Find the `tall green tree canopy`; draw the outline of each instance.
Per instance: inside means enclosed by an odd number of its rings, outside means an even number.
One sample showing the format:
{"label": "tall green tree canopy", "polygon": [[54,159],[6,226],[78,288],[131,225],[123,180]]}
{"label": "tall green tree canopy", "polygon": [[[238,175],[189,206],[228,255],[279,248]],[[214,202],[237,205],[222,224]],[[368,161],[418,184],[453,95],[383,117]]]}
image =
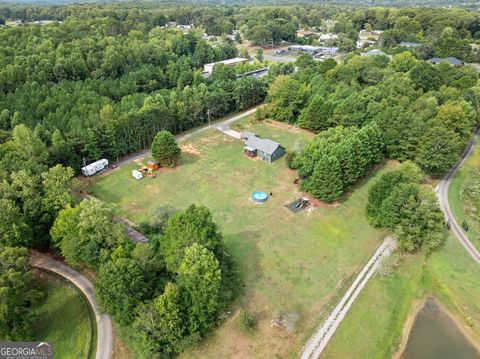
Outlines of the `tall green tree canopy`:
{"label": "tall green tree canopy", "polygon": [[152,156],[163,166],[168,166],[172,167],[177,164],[181,154],[181,151],[178,145],[174,136],[170,132],[166,131],[160,131],[155,137],[152,143],[151,152],[152,150]]}

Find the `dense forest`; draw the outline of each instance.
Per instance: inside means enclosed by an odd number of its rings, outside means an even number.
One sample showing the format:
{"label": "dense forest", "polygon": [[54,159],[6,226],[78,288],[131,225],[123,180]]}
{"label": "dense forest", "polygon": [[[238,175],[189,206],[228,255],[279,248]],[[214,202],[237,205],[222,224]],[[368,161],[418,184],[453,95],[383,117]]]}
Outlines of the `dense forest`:
{"label": "dense forest", "polygon": [[454,164],[471,137],[473,130],[479,123],[478,104],[479,91],[477,71],[468,66],[457,68],[445,63],[436,66],[415,58],[409,51],[394,55],[391,61],[387,56],[352,57],[340,65],[332,61],[317,62],[305,55],[296,61],[300,68],[294,75],[278,77],[270,87],[267,98],[267,104],[261,115],[279,120],[297,124],[301,127],[320,133],[301,151],[290,154],[290,166],[298,170],[300,177],[304,179],[301,187],[324,201],[333,201],[337,198],[385,156],[399,161],[413,160],[429,175],[438,176],[443,174]]}

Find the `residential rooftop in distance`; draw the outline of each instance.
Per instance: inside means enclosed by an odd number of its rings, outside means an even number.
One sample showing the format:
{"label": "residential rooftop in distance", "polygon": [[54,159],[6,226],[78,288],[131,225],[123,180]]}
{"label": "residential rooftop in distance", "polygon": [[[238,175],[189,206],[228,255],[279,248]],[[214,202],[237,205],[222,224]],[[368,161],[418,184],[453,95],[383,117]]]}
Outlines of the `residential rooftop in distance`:
{"label": "residential rooftop in distance", "polygon": [[460,60],[454,57],[439,58],[435,57],[435,58],[430,59],[427,61],[433,64],[447,63],[453,66],[459,66],[463,64],[464,63]]}
{"label": "residential rooftop in distance", "polygon": [[213,67],[218,64],[224,64],[228,66],[234,66],[239,63],[245,63],[249,61],[249,60],[245,58],[235,57],[235,58],[224,60],[206,64],[204,66],[204,72],[206,72],[210,73],[213,71]]}

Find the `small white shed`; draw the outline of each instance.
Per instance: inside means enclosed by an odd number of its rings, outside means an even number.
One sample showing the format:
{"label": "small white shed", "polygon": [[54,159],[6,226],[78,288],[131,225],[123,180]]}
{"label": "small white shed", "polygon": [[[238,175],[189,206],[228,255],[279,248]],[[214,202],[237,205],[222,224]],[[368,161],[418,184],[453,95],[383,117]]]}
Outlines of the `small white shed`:
{"label": "small white shed", "polygon": [[136,179],[138,180],[143,178],[143,176],[141,172],[137,170],[132,170],[132,176]]}

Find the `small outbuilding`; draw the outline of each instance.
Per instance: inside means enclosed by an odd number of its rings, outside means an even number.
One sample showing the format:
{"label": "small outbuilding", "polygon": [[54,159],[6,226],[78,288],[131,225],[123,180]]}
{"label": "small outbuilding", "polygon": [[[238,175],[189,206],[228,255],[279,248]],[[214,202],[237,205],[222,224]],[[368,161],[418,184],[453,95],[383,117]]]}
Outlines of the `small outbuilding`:
{"label": "small outbuilding", "polygon": [[245,141],[244,152],[247,156],[251,157],[255,157],[257,156],[263,160],[270,163],[282,157],[285,153],[285,148],[278,143],[274,141],[267,139],[262,139],[257,135],[251,132],[246,131],[243,132],[241,138]]}
{"label": "small outbuilding", "polygon": [[152,171],[155,171],[159,169],[159,167],[160,167],[158,162],[153,160],[149,160],[146,165],[146,167]]}

